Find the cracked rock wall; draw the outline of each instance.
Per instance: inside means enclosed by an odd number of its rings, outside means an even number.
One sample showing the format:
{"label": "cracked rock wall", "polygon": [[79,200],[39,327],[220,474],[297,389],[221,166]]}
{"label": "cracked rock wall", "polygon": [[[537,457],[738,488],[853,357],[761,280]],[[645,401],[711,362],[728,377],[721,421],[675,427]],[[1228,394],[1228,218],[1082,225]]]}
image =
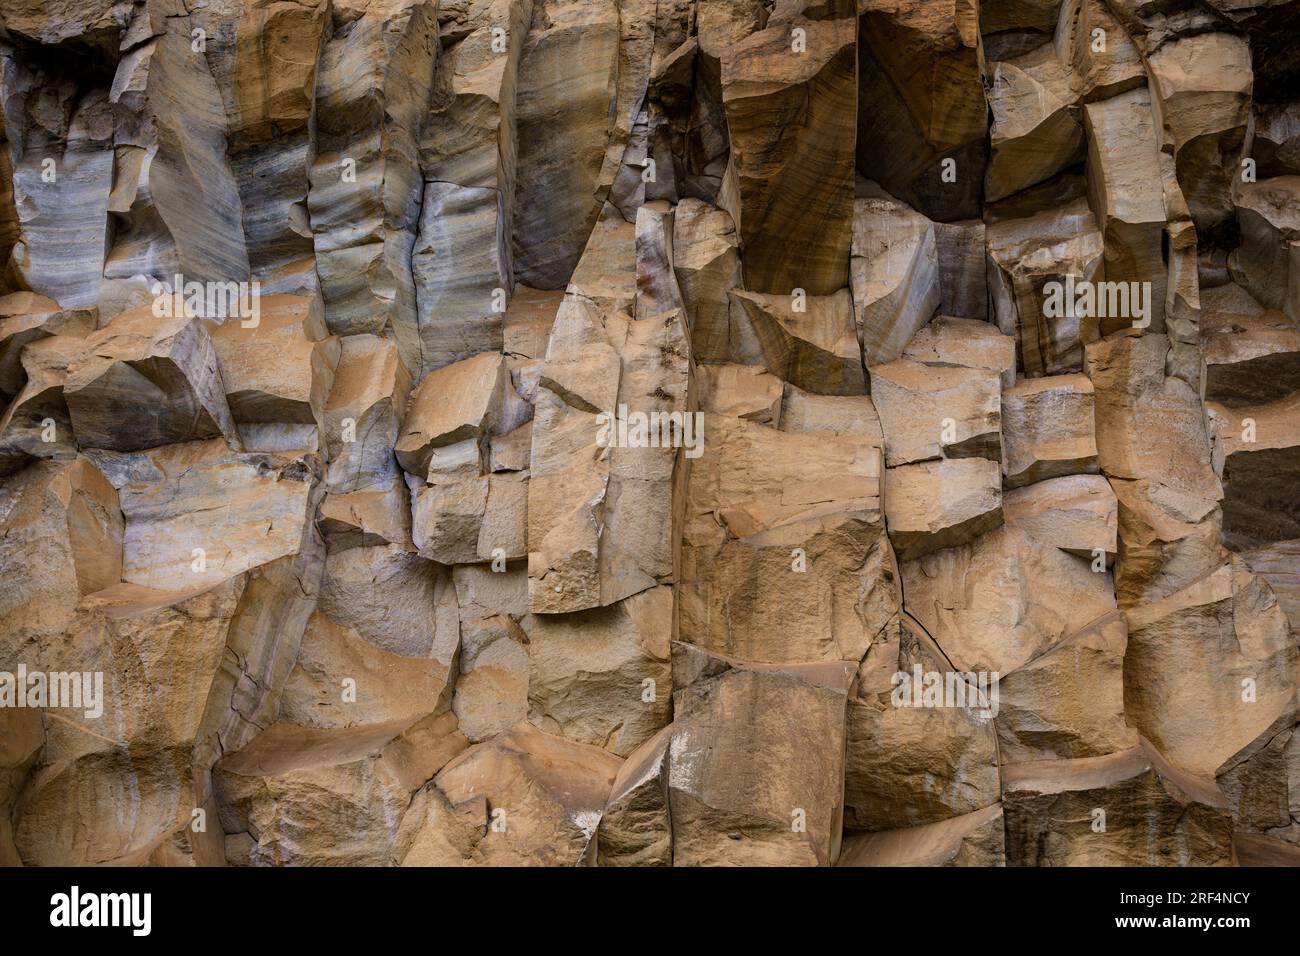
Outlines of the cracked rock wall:
{"label": "cracked rock wall", "polygon": [[0,41],[0,864],[40,865],[1298,865],[1300,842],[1300,62],[1300,0],[1043,0],[214,0],[2,0]]}

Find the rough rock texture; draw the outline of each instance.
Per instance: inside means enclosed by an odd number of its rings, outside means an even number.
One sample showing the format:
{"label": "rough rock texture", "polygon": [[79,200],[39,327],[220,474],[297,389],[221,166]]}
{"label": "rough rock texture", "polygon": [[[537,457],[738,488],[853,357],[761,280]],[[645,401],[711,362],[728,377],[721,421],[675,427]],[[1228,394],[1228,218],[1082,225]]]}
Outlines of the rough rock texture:
{"label": "rough rock texture", "polygon": [[0,4],[0,865],[796,866],[1292,865],[1300,854],[1300,80],[1296,0],[206,0],[11,0]]}

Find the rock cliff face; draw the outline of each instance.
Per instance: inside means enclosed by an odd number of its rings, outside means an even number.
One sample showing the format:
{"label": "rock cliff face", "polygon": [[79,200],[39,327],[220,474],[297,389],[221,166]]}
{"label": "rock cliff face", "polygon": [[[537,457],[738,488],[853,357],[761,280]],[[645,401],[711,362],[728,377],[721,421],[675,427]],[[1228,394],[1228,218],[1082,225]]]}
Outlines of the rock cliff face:
{"label": "rock cliff face", "polygon": [[1300,859],[1300,67],[1300,0],[446,0],[4,0],[0,24],[0,865],[1212,865]]}

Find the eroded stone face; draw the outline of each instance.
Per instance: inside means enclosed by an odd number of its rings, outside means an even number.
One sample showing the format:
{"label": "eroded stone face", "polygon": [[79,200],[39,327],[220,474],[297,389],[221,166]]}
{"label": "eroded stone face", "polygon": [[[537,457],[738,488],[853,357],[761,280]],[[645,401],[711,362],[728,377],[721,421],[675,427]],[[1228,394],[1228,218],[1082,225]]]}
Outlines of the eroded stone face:
{"label": "eroded stone face", "polygon": [[[1145,4],[1099,0],[212,0],[201,4],[10,0],[0,12],[0,865],[817,866],[1296,865],[1300,830],[1300,100],[1294,90],[1296,3]],[[206,309],[234,289],[239,309]]]}

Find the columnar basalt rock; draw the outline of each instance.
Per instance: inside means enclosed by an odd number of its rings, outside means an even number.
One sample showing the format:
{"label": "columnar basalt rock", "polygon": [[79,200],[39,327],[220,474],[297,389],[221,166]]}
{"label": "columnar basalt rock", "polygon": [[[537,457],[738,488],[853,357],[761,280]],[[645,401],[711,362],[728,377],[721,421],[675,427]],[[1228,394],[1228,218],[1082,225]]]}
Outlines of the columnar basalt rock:
{"label": "columnar basalt rock", "polygon": [[1296,865],[1300,847],[1300,64],[1292,49],[1300,3],[1101,0],[127,0],[11,0],[0,9],[0,865],[823,866]]}

